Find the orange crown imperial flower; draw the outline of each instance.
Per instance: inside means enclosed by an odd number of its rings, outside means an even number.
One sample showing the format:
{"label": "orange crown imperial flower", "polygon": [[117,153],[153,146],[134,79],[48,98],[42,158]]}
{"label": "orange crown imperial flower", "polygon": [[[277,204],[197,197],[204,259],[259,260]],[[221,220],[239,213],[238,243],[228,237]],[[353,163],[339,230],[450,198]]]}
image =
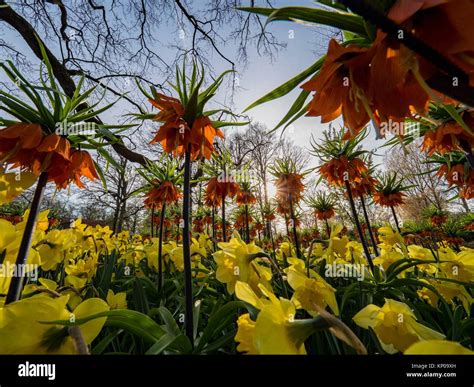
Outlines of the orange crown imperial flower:
{"label": "orange crown imperial flower", "polygon": [[181,196],[181,195],[178,189],[171,181],[166,181],[162,183],[157,187],[153,187],[146,195],[146,198],[144,202],[145,206],[150,207],[153,205],[160,207],[164,204],[168,204],[169,205],[177,201]]}
{"label": "orange crown imperial flower", "polygon": [[[441,154],[462,149],[464,144],[470,149],[474,148],[474,135],[467,132],[463,127],[453,120],[443,124],[436,129],[427,131],[424,135],[422,146],[422,150],[426,151],[430,156],[437,152]],[[467,125],[471,128],[474,134],[474,114],[470,112],[463,115],[463,118]]]}
{"label": "orange crown imperial flower", "polygon": [[238,192],[236,196],[236,200],[237,204],[242,205],[247,205],[256,203],[257,200],[256,199],[254,195],[250,192],[244,191],[242,190]]}
{"label": "orange crown imperial flower", "polygon": [[334,217],[335,213],[334,209],[329,209],[325,210],[316,210],[315,213],[317,219],[322,220],[330,219],[330,218]]}
{"label": "orange crown imperial flower", "polygon": [[209,160],[214,150],[213,142],[215,137],[225,138],[222,131],[214,127],[211,120],[205,116],[196,117],[191,127],[184,119],[185,109],[181,102],[178,99],[158,93],[158,99],[154,100],[150,99],[150,103],[161,111],[153,119],[164,123],[162,124],[149,144],[160,142],[166,153],[170,153],[180,156],[184,155],[189,146],[190,150],[191,160],[195,160],[201,156]]}
{"label": "orange crown imperial flower", "polygon": [[290,194],[292,202],[297,202],[301,199],[304,189],[304,185],[302,182],[303,177],[301,174],[293,173],[289,173],[287,174],[283,174],[276,180],[275,184],[277,191],[277,195],[280,200],[287,201],[290,199]]}
{"label": "orange crown imperial flower", "polygon": [[367,167],[361,159],[355,158],[349,161],[346,156],[342,156],[337,159],[334,159],[320,166],[319,169],[320,174],[332,185],[341,186],[345,185],[345,181],[348,181],[353,184],[358,184],[362,182],[362,174],[368,171]]}
{"label": "orange crown imperial flower", "polygon": [[392,207],[396,207],[403,204],[404,202],[405,194],[401,192],[399,192],[387,194],[383,192],[375,192],[373,195],[373,201],[382,206],[389,207],[394,206]]}
{"label": "orange crown imperial flower", "polygon": [[301,87],[307,91],[314,91],[315,94],[311,102],[307,116],[321,116],[321,123],[330,122],[342,114],[345,122],[352,135],[356,134],[368,123],[370,118],[364,105],[367,104],[363,93],[368,87],[370,56],[366,55],[369,49],[352,45],[347,47],[340,45],[336,40],[332,39],[329,44],[327,55],[320,73]]}
{"label": "orange crown imperial flower", "polygon": [[84,176],[91,180],[99,178],[93,161],[89,153],[85,151],[71,149],[69,140],[56,134],[45,134],[40,125],[36,124],[17,123],[0,130],[0,159],[12,165],[26,170],[38,175],[42,172],[48,172],[48,180],[55,183],[58,189],[64,189],[73,181],[80,189],[85,187],[80,178]]}
{"label": "orange crown imperial flower", "polygon": [[457,186],[459,189],[459,196],[460,196],[468,200],[474,198],[474,171],[470,170],[466,173],[464,163],[457,163],[459,164],[451,165],[451,169],[446,165],[442,165],[437,172],[437,175],[441,177],[445,177],[448,182],[449,186]]}
{"label": "orange crown imperial flower", "polygon": [[231,181],[219,181],[219,178],[213,176],[208,182],[206,189],[206,198],[211,202],[217,202],[221,201],[223,197],[234,197],[240,190],[239,184]]}

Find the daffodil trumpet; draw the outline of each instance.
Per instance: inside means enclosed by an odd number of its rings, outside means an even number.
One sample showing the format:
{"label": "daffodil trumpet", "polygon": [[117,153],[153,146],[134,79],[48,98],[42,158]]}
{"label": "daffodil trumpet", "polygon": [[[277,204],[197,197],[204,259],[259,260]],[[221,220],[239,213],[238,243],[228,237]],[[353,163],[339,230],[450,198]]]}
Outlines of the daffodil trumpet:
{"label": "daffodil trumpet", "polygon": [[[44,192],[48,179],[48,172],[42,172],[38,180],[25,228],[23,234],[20,246],[15,264],[20,267],[27,262],[28,254],[32,241],[33,235],[37,220]],[[19,300],[23,286],[24,278],[21,276],[13,276],[11,280],[6,299],[5,298],[5,305]]]}

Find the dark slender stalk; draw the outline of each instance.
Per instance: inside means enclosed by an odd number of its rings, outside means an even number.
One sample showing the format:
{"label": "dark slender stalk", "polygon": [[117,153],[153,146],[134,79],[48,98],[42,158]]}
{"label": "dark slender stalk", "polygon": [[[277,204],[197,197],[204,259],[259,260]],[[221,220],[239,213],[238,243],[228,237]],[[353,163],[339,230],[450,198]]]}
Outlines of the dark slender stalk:
{"label": "dark slender stalk", "polygon": [[215,207],[213,204],[212,209],[212,235],[214,251],[216,251],[216,233],[215,216]]}
{"label": "dark slender stalk", "polygon": [[288,217],[286,212],[284,212],[285,223],[287,236],[289,240],[290,239],[291,240],[290,236],[289,225],[288,226],[289,222]]}
{"label": "dark slender stalk", "polygon": [[329,240],[330,236],[330,225],[329,227],[328,219],[325,219],[326,229],[327,235]]}
{"label": "dark slender stalk", "polygon": [[374,267],[367,244],[367,241],[366,241],[359,221],[354,202],[351,188],[349,183],[346,179],[345,183],[348,194],[350,204],[353,217],[358,231],[359,237],[363,246],[364,252],[366,256],[369,266],[373,274],[374,270]]}
{"label": "dark slender stalk", "polygon": [[290,214],[292,221],[292,228],[296,250],[297,256],[299,258],[301,258],[301,254],[299,240],[297,233],[296,226],[296,221],[295,217],[294,212],[292,197],[291,192],[289,195]]}
{"label": "dark slender stalk", "polygon": [[190,341],[192,347],[194,343],[193,336],[193,302],[192,279],[191,257],[190,250],[190,177],[191,171],[190,148],[189,145],[185,154],[184,175],[183,200],[183,217],[184,221],[183,234],[183,247],[184,269],[185,308],[185,327],[186,335]]}
{"label": "dark slender stalk", "polygon": [[162,205],[160,217],[159,239],[158,258],[158,276],[157,281],[158,292],[161,292],[162,288],[163,280],[163,264],[162,255],[163,233],[163,229],[166,211],[166,203],[163,203]]}
{"label": "dark slender stalk", "polygon": [[151,211],[151,229],[150,234],[152,239],[154,235],[154,212],[155,206],[156,205],[152,204]]}
{"label": "dark slender stalk", "polygon": [[226,227],[225,208],[225,195],[223,192],[222,197],[222,206],[221,210],[222,224],[222,231],[223,241],[225,242],[227,241],[226,234]]}
{"label": "dark slender stalk", "polygon": [[[23,270],[18,270],[26,264],[36,224],[43,195],[48,179],[48,172],[42,172],[38,180],[31,206],[29,215],[26,223],[15,264],[18,272],[24,271]],[[24,277],[20,275],[12,277],[5,301],[5,305],[19,300],[23,286]]]}
{"label": "dark slender stalk", "polygon": [[269,236],[272,244],[272,248],[273,254],[274,259],[276,259],[276,253],[275,244],[273,236],[272,228],[271,228],[272,226],[270,221],[267,221],[268,227]]}
{"label": "dark slender stalk", "polygon": [[401,232],[401,230],[399,225],[398,218],[397,218],[395,210],[393,206],[390,206],[392,213],[396,226],[397,229],[400,234]]}
{"label": "dark slender stalk", "polygon": [[250,243],[250,236],[249,219],[249,215],[248,206],[246,203],[245,207],[246,223],[246,240],[247,244]]}
{"label": "dark slender stalk", "polygon": [[367,224],[369,234],[376,256],[380,255],[379,254],[376,241],[374,236],[372,230],[370,222],[365,204],[365,199],[364,201],[363,195],[360,195],[360,198],[364,216],[366,224]]}

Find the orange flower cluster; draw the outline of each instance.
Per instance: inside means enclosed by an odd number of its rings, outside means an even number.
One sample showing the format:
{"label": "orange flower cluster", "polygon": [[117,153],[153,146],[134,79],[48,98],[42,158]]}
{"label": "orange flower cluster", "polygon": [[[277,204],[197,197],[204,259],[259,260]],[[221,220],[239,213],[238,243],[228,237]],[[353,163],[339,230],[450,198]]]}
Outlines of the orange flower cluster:
{"label": "orange flower cluster", "polygon": [[295,173],[291,173],[287,174],[283,174],[276,180],[275,185],[277,190],[277,194],[278,198],[282,201],[289,201],[291,194],[291,199],[293,203],[297,203],[301,199],[304,188],[304,184],[302,182],[303,176],[299,174]]}
{"label": "orange flower cluster", "polygon": [[19,167],[27,170],[37,175],[43,172],[48,172],[48,180],[55,183],[58,189],[63,189],[67,187],[70,182],[74,182],[79,188],[84,188],[84,184],[80,180],[83,175],[91,180],[98,179],[98,175],[89,152],[71,149],[69,141],[67,139],[55,134],[45,134],[40,125],[36,124],[17,123],[0,130],[0,160],[8,163],[15,167]]}
{"label": "orange flower cluster", "polygon": [[363,174],[360,180],[357,184],[351,184],[351,189],[354,196],[358,196],[358,197],[372,194],[375,188],[374,188],[377,183],[377,180],[371,176],[367,174]]}
{"label": "orange flower cluster", "polygon": [[405,194],[401,192],[392,193],[390,194],[386,194],[382,192],[375,192],[373,195],[373,201],[382,206],[389,207],[394,206],[392,207],[396,207],[403,204],[404,202]]}
{"label": "orange flower cluster", "polygon": [[[398,39],[390,37],[379,30],[374,43],[370,48],[360,47],[354,45],[342,46],[334,39],[330,41],[325,61],[319,73],[312,79],[301,87],[305,90],[315,92],[307,116],[320,116],[323,123],[331,121],[342,114],[347,128],[346,138],[353,138],[372,118],[379,124],[383,122],[402,122],[414,113],[426,114],[430,97],[421,85],[418,79],[429,79],[437,70],[434,66],[404,46]],[[388,17],[409,30],[416,36],[442,54],[469,74],[472,86],[474,82],[474,8],[473,0],[425,0],[421,1],[398,0],[390,10]]]}
{"label": "orange flower cluster", "polygon": [[264,214],[264,219],[268,222],[270,222],[276,219],[276,216],[272,213],[266,213],[268,214]]}
{"label": "orange flower cluster", "polygon": [[[456,121],[452,120],[443,124],[434,130],[431,130],[425,133],[422,145],[422,150],[426,151],[430,156],[437,152],[441,154],[462,149],[464,148],[460,145],[463,143],[470,149],[474,149],[474,135],[469,133],[460,125]],[[466,124],[471,128],[473,133],[474,133],[474,114],[470,112],[463,114],[463,118]]]}
{"label": "orange flower cluster", "polygon": [[178,99],[158,93],[158,100],[149,100],[151,104],[161,111],[153,118],[163,123],[156,133],[150,144],[160,142],[166,152],[181,156],[185,154],[186,150],[190,147],[191,160],[195,160],[199,157],[210,158],[214,149],[213,143],[215,137],[225,138],[222,131],[214,127],[209,117],[203,116],[196,118],[190,127],[184,118],[185,108]]}
{"label": "orange flower cluster", "polygon": [[202,218],[195,218],[193,221],[193,231],[197,233],[202,233],[204,230],[204,226],[205,226],[204,222]]}
{"label": "orange flower cluster", "polygon": [[[246,225],[246,219],[247,219],[245,214],[239,214],[234,224],[235,229],[240,229],[245,227]],[[253,222],[253,218],[249,213],[248,218],[249,223]]]}
{"label": "orange flower cluster", "polygon": [[459,196],[460,196],[468,200],[474,198],[474,170],[469,169],[466,175],[465,167],[463,163],[456,164],[452,165],[449,169],[447,165],[442,165],[437,172],[437,175],[441,177],[445,177],[448,182],[449,186],[457,186],[459,189]]}
{"label": "orange flower cluster", "polygon": [[256,203],[256,201],[257,201],[255,197],[251,192],[241,190],[237,193],[236,198],[236,203],[239,205],[248,205]]}
{"label": "orange flower cluster", "polygon": [[21,222],[23,219],[23,217],[19,215],[14,215],[0,214],[0,219],[4,219],[13,224],[14,225]]}
{"label": "orange flower cluster", "polygon": [[432,215],[430,219],[432,224],[436,226],[438,226],[442,224],[446,221],[447,217],[448,216],[442,215]]}
{"label": "orange flower cluster", "polygon": [[289,203],[278,200],[277,203],[277,205],[276,212],[282,215],[289,214],[290,212],[290,210]]}
{"label": "orange flower cluster", "polygon": [[363,181],[362,174],[368,171],[367,167],[361,159],[356,158],[349,161],[346,156],[341,156],[340,158],[332,160],[320,166],[319,169],[320,174],[327,180],[329,184],[339,186],[344,186],[346,180],[353,184],[359,184]]}
{"label": "orange flower cluster", "polygon": [[177,201],[181,196],[181,195],[178,189],[171,181],[166,181],[162,183],[157,187],[153,187],[146,195],[146,198],[144,202],[145,206],[149,208],[154,205],[159,208],[164,204],[171,204]]}
{"label": "orange flower cluster", "polygon": [[261,231],[265,228],[264,227],[263,223],[259,222],[258,222],[254,225],[254,229],[257,231]]}
{"label": "orange flower cluster", "polygon": [[212,177],[208,182],[206,187],[205,198],[205,204],[209,206],[213,205],[217,207],[222,204],[222,198],[230,197],[233,198],[240,190],[239,184],[231,181],[221,181],[216,177]]}
{"label": "orange flower cluster", "polygon": [[[474,4],[471,0],[398,0],[391,9],[388,16],[397,23],[410,28],[411,32],[417,37],[442,54],[448,59],[466,72],[470,77],[470,84],[474,86],[474,55],[473,51],[474,39]],[[418,58],[426,74],[430,75],[433,71],[433,66]]]}
{"label": "orange flower cluster", "polygon": [[316,210],[315,213],[317,219],[322,220],[330,219],[330,218],[334,217],[335,213],[334,209],[330,209],[322,211],[320,210]]}

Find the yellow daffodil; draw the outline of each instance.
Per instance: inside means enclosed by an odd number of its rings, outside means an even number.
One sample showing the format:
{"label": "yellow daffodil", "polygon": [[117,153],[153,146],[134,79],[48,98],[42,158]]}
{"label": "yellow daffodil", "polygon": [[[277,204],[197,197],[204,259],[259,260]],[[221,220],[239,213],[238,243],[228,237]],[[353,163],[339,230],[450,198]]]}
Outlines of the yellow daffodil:
{"label": "yellow daffodil", "polygon": [[402,252],[398,251],[398,249],[391,249],[393,248],[387,249],[384,248],[380,250],[380,255],[374,259],[374,264],[378,266],[382,266],[385,271],[392,263],[404,258],[404,256]]}
{"label": "yellow daffodil", "polygon": [[242,281],[250,283],[253,288],[257,290],[257,284],[261,282],[267,285],[272,276],[270,268],[258,264],[252,255],[254,254],[263,253],[262,249],[253,243],[245,244],[236,232],[229,242],[222,242],[218,244],[219,250],[213,254],[214,259],[217,264],[216,278],[227,286],[227,289],[230,294],[234,293],[235,285],[237,281]]}
{"label": "yellow daffodil", "polygon": [[474,249],[465,248],[457,254],[448,258],[451,262],[445,262],[441,263],[441,269],[443,273],[448,278],[463,282],[467,282],[469,283],[474,281]]}
{"label": "yellow daffodil", "polygon": [[385,304],[381,307],[371,304],[367,306],[357,313],[353,318],[354,322],[361,327],[365,329],[372,328],[375,332],[384,350],[389,353],[393,353],[406,350],[409,346],[416,342],[421,340],[440,339],[445,339],[444,335],[425,326],[417,322],[415,315],[411,309],[404,303],[389,299],[385,299]]}
{"label": "yellow daffodil", "polygon": [[[456,304],[456,299],[460,301],[468,314],[470,311],[470,307],[474,300],[465,287],[459,284],[438,279],[423,280],[422,281],[436,288],[437,292],[443,297],[443,299],[455,306]],[[419,296],[430,304],[431,306],[436,307],[439,299],[438,295],[429,289],[427,288],[423,288],[417,291]]]}
{"label": "yellow daffodil", "polygon": [[[48,221],[49,210],[44,210],[38,214],[38,218],[36,224],[35,230],[37,231],[44,232],[49,228],[49,219]],[[15,226],[16,230],[22,232],[24,231],[28,217],[29,217],[30,210],[28,208],[23,215],[23,220],[17,224]]]}
{"label": "yellow daffodil", "polygon": [[127,307],[126,294],[125,292],[120,292],[115,294],[110,288],[108,291],[106,300],[111,309],[126,309]]}
{"label": "yellow daffodil", "polygon": [[329,264],[333,263],[338,259],[345,258],[347,251],[347,245],[349,242],[349,238],[346,236],[339,237],[338,234],[343,230],[343,226],[339,224],[335,224],[337,225],[332,225],[330,235],[328,248],[326,250],[324,256]]}
{"label": "yellow daffodil", "polygon": [[18,173],[16,172],[6,172],[4,168],[0,166],[0,205],[8,203],[12,201],[25,190],[31,187],[35,183],[37,179],[36,175],[30,172],[23,171]]}
{"label": "yellow daffodil", "polygon": [[378,235],[380,240],[381,240],[384,245],[393,246],[397,244],[402,245],[404,245],[404,241],[402,236],[397,232],[393,230],[390,226],[386,226],[378,229]]}
{"label": "yellow daffodil", "polygon": [[277,300],[276,296],[260,284],[260,288],[266,298],[259,298],[248,284],[238,281],[235,286],[236,297],[250,304],[260,310],[257,318],[254,324],[248,314],[238,319],[238,331],[235,339],[239,342],[238,349],[251,354],[305,354],[304,341],[315,331],[313,320],[309,319],[305,320],[295,320],[295,316],[296,310],[294,304],[289,300],[281,298]]}
{"label": "yellow daffodil", "polygon": [[470,349],[463,347],[460,343],[444,340],[426,340],[417,342],[412,345],[404,351],[404,355],[474,355],[474,351],[468,350]]}
{"label": "yellow daffodil", "polygon": [[37,248],[41,258],[41,268],[46,271],[55,270],[58,264],[64,261],[66,257],[66,251],[72,247],[75,243],[74,234],[69,230],[53,230],[48,232],[44,240],[40,242],[39,246]]}
{"label": "yellow daffodil", "polygon": [[296,306],[304,309],[313,316],[317,315],[316,309],[314,304],[324,309],[325,309],[328,305],[335,315],[339,315],[339,311],[335,295],[335,289],[325,281],[322,277],[312,270],[310,270],[310,279],[303,272],[290,268],[286,272],[289,285],[293,288],[294,292],[292,299],[293,302]]}
{"label": "yellow daffodil", "polygon": [[[66,308],[69,296],[64,296],[53,298],[42,295],[38,295],[17,301],[7,305],[0,309],[0,353],[7,354],[72,354],[77,353],[73,339],[69,336],[67,327],[59,325],[44,324],[40,322],[67,320],[72,321],[105,311],[109,309],[108,305],[102,300],[97,298],[88,299],[77,306],[71,314]],[[81,334],[85,343],[90,344],[100,332],[105,322],[105,318],[101,318],[90,321],[79,326]]]}
{"label": "yellow daffodil", "polygon": [[[180,272],[184,271],[184,265],[183,250],[182,246],[178,246],[169,250],[169,255],[174,264],[176,270]],[[206,257],[207,253],[206,248],[201,246],[199,242],[194,238],[192,238],[191,241],[190,251],[193,262],[199,262],[202,257]]]}
{"label": "yellow daffodil", "polygon": [[[18,231],[11,223],[3,219],[0,219],[0,255],[3,254],[2,270],[0,272],[0,294],[7,294],[11,279],[14,274],[15,265],[22,237],[22,232]],[[24,273],[31,273],[41,264],[40,256],[34,248],[30,248],[28,255],[27,264],[24,268]]]}
{"label": "yellow daffodil", "polygon": [[[436,259],[433,254],[429,249],[416,245],[409,245],[408,248],[408,256],[413,259],[432,261],[435,261]],[[418,270],[431,274],[435,274],[437,271],[437,264],[431,263],[425,264],[417,265]],[[408,270],[413,272],[414,268],[413,267]]]}

